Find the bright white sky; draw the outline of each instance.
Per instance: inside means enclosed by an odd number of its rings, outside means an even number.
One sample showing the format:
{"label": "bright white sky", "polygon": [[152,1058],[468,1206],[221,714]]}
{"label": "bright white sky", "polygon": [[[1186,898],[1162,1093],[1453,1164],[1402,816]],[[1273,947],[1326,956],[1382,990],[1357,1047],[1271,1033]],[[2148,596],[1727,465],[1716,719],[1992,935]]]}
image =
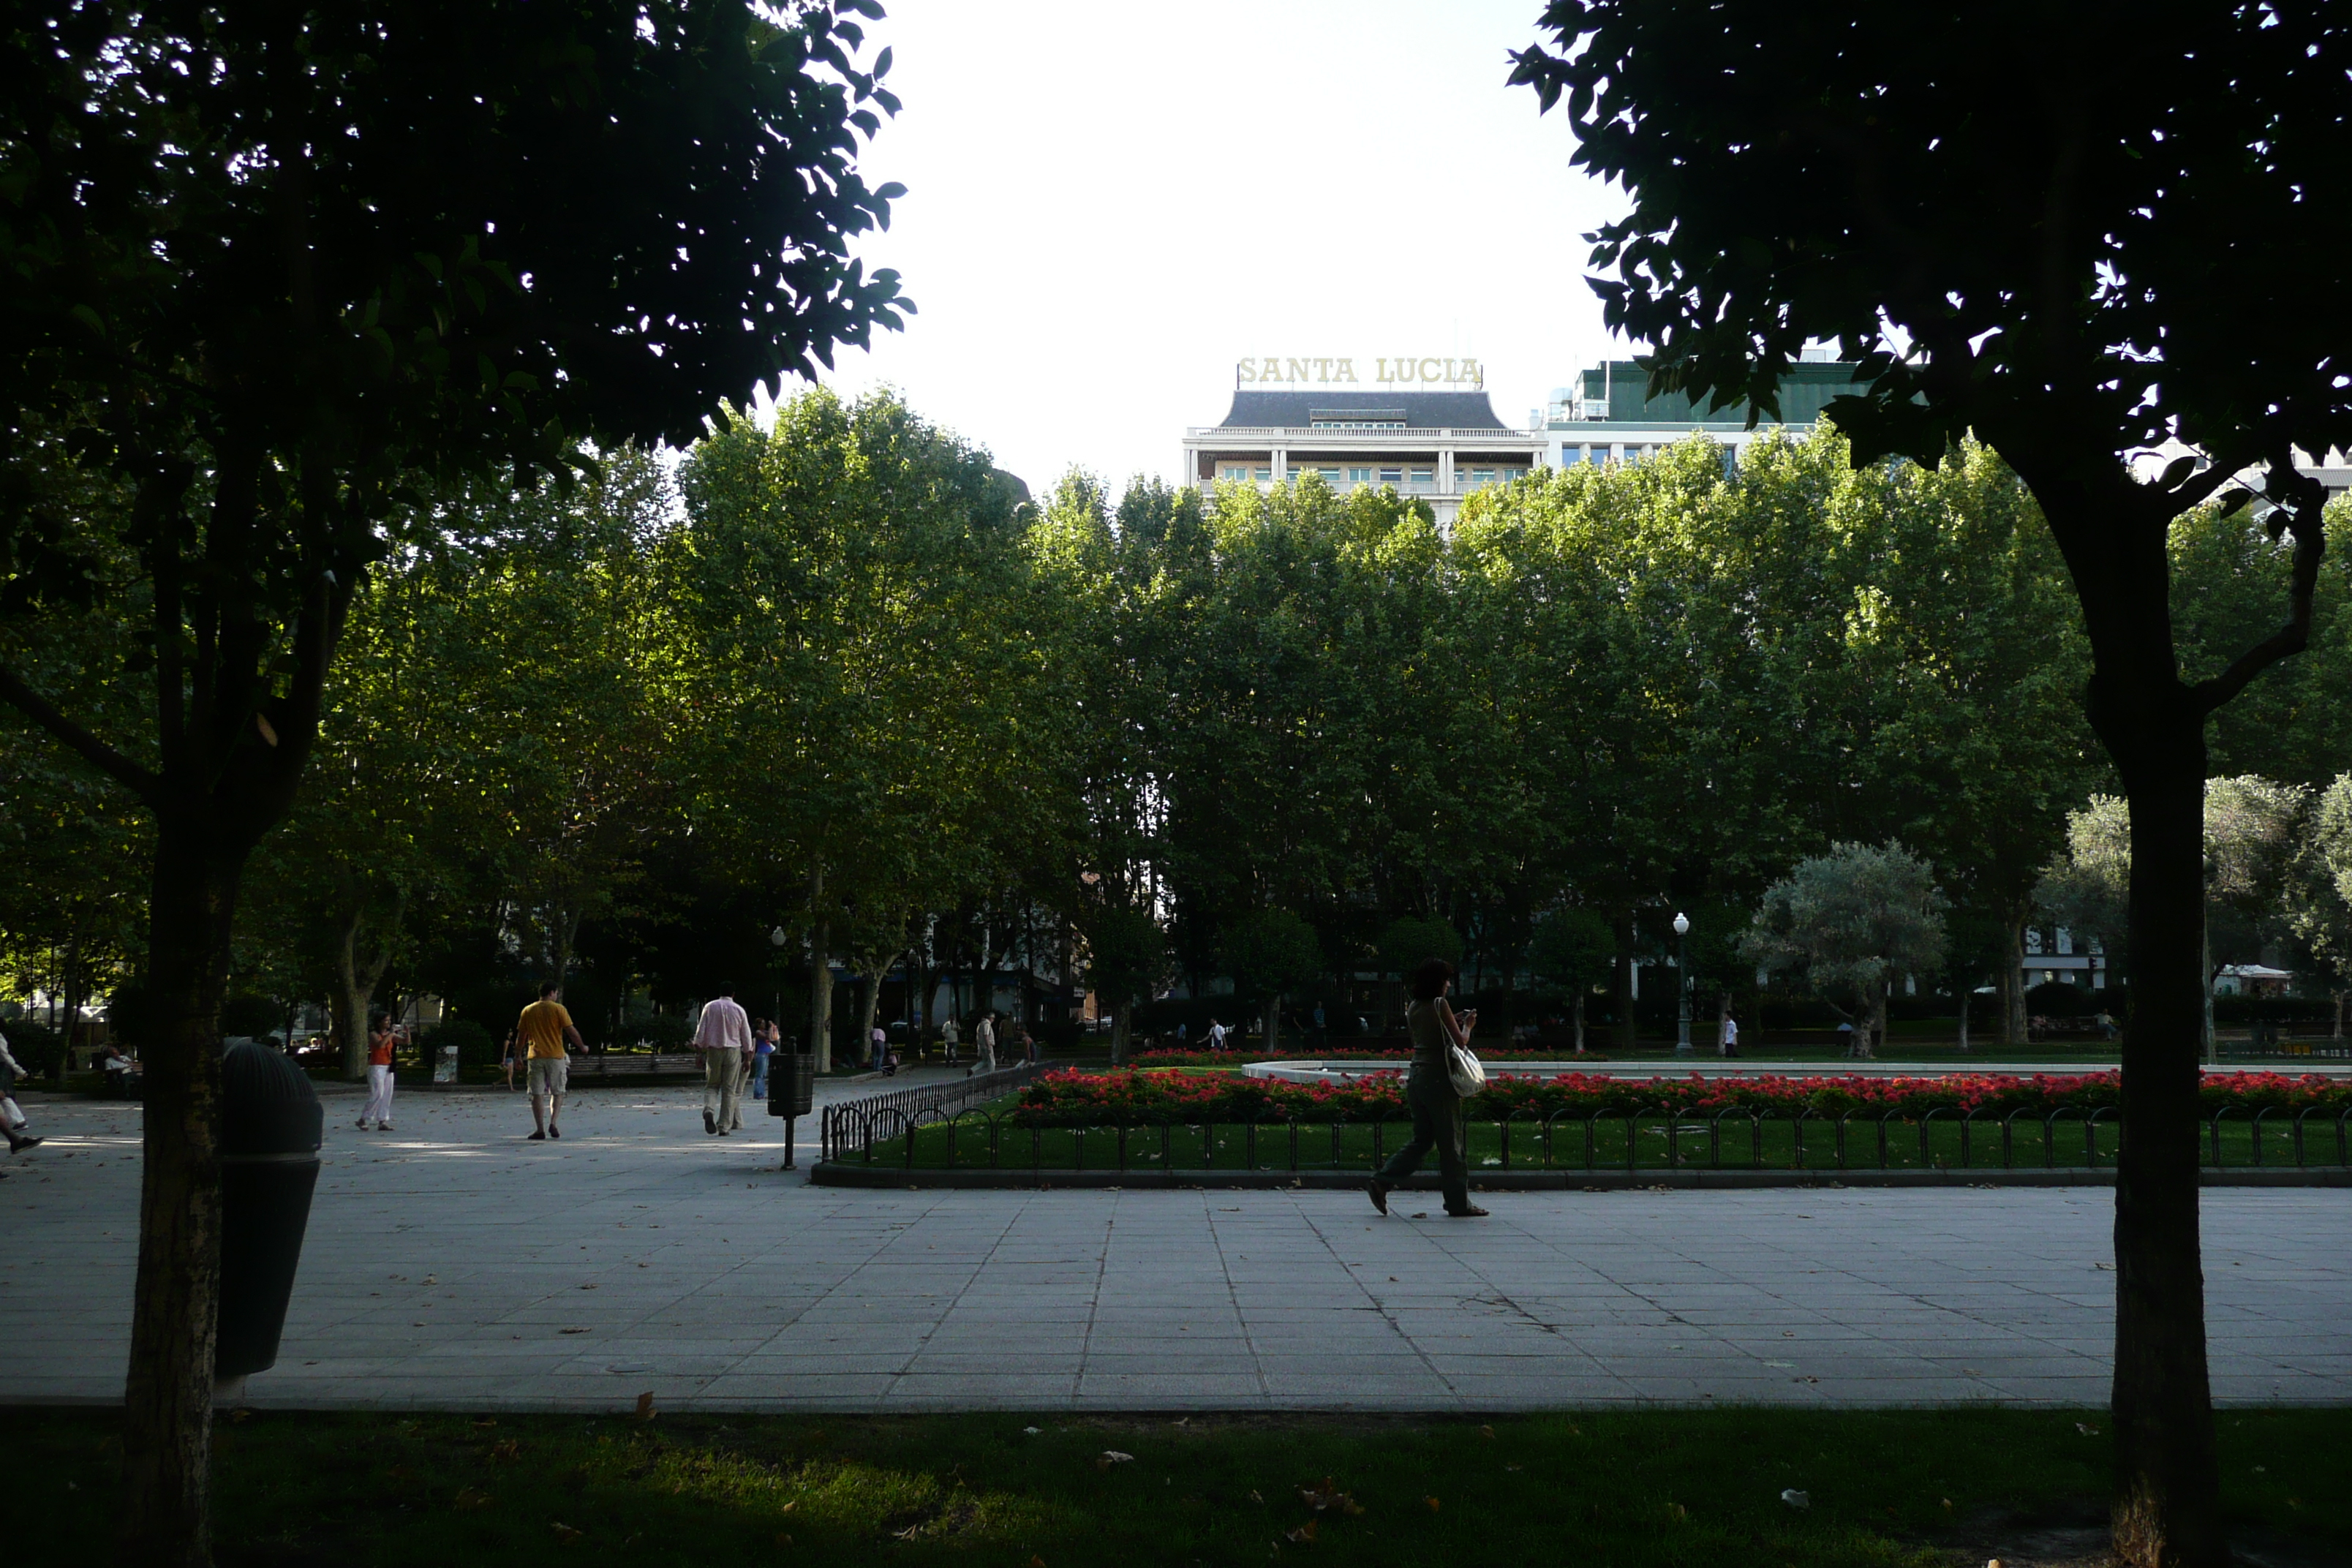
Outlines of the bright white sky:
{"label": "bright white sky", "polygon": [[1196,0],[1180,6],[1100,0],[1037,0],[1014,7],[960,0],[886,0],[890,16],[872,34],[895,50],[889,82],[905,104],[861,161],[869,181],[905,184],[890,231],[862,243],[867,265],[897,267],[920,312],[866,354],[845,353],[828,381],[845,393],[895,385],[917,411],[980,445],[1041,493],[1074,464],[1120,485],[1132,473],[1174,476],[1184,427],[1221,421],[1243,355],[1352,356],[1368,381],[1373,356],[1481,357],[1496,415],[1515,426],[1608,344],[1585,274],[1585,232],[1622,209],[1622,196],[1571,172],[1563,114],[1538,117],[1533,91],[1506,87],[1507,50],[1534,41],[1540,0]]}

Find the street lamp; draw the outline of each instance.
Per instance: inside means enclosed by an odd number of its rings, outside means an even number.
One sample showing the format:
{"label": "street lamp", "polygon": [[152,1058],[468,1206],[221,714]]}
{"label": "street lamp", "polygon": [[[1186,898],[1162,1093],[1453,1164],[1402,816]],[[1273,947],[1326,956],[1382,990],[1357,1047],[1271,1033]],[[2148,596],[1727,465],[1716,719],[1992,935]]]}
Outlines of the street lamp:
{"label": "street lamp", "polygon": [[[779,923],[768,935],[773,947],[780,951],[786,945],[788,939],[787,931]],[[780,1031],[782,1024],[780,983],[775,994],[775,1007],[772,1018]]]}
{"label": "street lamp", "polygon": [[1691,1036],[1691,994],[1686,959],[1685,939],[1691,923],[1685,914],[1678,912],[1672,924],[1677,939],[1677,981],[1678,1001],[1676,1053],[1682,1057],[1693,1054]]}

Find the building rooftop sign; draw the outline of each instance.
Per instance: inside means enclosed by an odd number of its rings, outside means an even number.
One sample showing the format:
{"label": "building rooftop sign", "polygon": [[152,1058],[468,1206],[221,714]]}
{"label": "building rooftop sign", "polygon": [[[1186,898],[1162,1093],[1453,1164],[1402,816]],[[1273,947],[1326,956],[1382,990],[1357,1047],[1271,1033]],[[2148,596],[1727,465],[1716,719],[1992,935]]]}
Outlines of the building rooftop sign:
{"label": "building rooftop sign", "polygon": [[1476,390],[1484,388],[1484,363],[1473,357],[1313,357],[1262,356],[1240,358],[1235,366],[1235,386],[1405,386]]}

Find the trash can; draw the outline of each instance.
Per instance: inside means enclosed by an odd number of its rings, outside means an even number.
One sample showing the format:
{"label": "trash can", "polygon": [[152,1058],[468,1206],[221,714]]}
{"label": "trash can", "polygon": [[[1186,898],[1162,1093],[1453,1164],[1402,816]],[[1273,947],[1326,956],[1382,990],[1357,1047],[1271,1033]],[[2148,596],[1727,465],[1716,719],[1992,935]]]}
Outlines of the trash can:
{"label": "trash can", "polygon": [[242,1378],[274,1365],[320,1169],[324,1111],[309,1079],[291,1058],[256,1042],[242,1041],[227,1048],[223,1058],[222,1248],[215,1367],[216,1383]]}
{"label": "trash can", "polygon": [[782,1169],[795,1169],[796,1118],[812,1112],[815,1060],[812,1048],[802,1041],[781,1045],[771,1058],[767,1109],[769,1115],[787,1119],[787,1153]]}

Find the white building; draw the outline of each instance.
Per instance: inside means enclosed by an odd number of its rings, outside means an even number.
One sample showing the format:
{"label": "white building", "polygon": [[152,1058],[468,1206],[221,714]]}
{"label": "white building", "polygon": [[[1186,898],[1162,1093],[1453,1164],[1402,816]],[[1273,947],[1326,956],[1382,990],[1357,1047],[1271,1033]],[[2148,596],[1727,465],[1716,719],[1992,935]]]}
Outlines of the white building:
{"label": "white building", "polygon": [[1811,358],[1791,367],[1780,386],[1780,418],[1763,418],[1750,430],[1748,406],[1744,403],[1712,411],[1696,410],[1687,394],[1647,395],[1648,372],[1631,360],[1609,361],[1581,373],[1573,385],[1553,389],[1548,407],[1534,421],[1546,439],[1546,461],[1559,468],[1580,463],[1638,462],[1656,456],[1663,448],[1702,430],[1736,455],[1748,443],[1784,425],[1808,430],[1832,398],[1864,390],[1853,378],[1852,363]]}
{"label": "white building", "polygon": [[1341,493],[1360,486],[1386,488],[1429,503],[1441,528],[1451,524],[1463,496],[1523,477],[1544,459],[1547,441],[1541,433],[1507,428],[1494,413],[1475,359],[1278,359],[1242,361],[1226,417],[1219,425],[1186,429],[1180,482],[1209,490],[1219,483],[1251,483],[1266,489],[1314,472]]}

